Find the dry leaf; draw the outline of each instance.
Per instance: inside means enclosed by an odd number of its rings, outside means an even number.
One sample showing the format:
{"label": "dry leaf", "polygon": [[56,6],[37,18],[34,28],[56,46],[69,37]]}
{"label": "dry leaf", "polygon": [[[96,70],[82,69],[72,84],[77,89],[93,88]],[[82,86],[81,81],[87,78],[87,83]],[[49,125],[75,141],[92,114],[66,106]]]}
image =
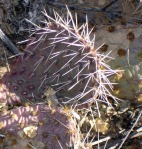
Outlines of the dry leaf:
{"label": "dry leaf", "polygon": [[6,72],[7,72],[7,68],[5,67],[0,67],[0,77],[1,79]]}
{"label": "dry leaf", "polygon": [[[6,103],[0,103],[0,109],[6,106]],[[1,93],[0,92],[0,94],[1,94]]]}
{"label": "dry leaf", "polygon": [[58,105],[58,101],[55,94],[56,93],[53,89],[49,87],[48,90],[44,93],[44,97],[45,96],[47,101],[49,105],[50,106],[54,108],[55,107]]}
{"label": "dry leaf", "polygon": [[142,103],[142,95],[140,94],[137,100],[138,100],[139,103]]}
{"label": "dry leaf", "polygon": [[55,91],[51,88],[49,86],[48,90],[43,94],[48,98],[54,95],[55,93]]}
{"label": "dry leaf", "polygon": [[4,125],[3,122],[0,122],[0,129],[2,129]]}
{"label": "dry leaf", "polygon": [[29,127],[25,127],[23,130],[28,137],[33,138],[37,135],[37,128],[39,127],[33,126],[27,126]]}
{"label": "dry leaf", "polygon": [[93,122],[93,120],[90,120],[90,123],[94,130],[98,132],[100,132],[104,134],[107,133],[107,132],[109,128],[109,124],[101,119],[100,118],[96,118]]}

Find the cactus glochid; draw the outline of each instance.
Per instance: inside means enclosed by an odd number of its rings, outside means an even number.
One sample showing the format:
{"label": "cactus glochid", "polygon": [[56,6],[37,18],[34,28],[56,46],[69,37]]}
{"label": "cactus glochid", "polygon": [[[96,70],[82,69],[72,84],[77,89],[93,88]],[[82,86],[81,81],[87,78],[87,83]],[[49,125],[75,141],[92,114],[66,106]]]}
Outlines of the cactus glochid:
{"label": "cactus glochid", "polygon": [[[78,102],[78,101],[82,103],[96,101],[94,100],[99,100],[109,104],[108,97],[116,98],[111,95],[109,88],[113,89],[112,83],[109,81],[109,77],[117,73],[120,70],[112,70],[110,66],[106,64],[106,60],[110,59],[109,54],[105,55],[99,51],[101,47],[94,48],[95,41],[95,35],[91,40],[91,35],[92,31],[88,27],[88,22],[86,18],[86,23],[78,27],[77,20],[77,16],[74,22],[73,17],[67,7],[67,14],[66,19],[62,17],[56,12],[54,12],[54,18],[50,17],[45,11],[44,14],[48,21],[45,21],[45,27],[38,27],[35,32],[34,37],[30,39],[29,38],[30,42],[24,52],[23,55],[14,60],[10,66],[10,71],[0,80],[5,87],[2,92],[3,94],[3,98],[7,99],[8,104],[29,100],[31,101],[36,100],[40,100],[44,93],[49,87],[53,88],[57,97],[62,97],[64,103]],[[12,96],[8,95],[12,92]],[[8,91],[5,90],[8,88]]]}

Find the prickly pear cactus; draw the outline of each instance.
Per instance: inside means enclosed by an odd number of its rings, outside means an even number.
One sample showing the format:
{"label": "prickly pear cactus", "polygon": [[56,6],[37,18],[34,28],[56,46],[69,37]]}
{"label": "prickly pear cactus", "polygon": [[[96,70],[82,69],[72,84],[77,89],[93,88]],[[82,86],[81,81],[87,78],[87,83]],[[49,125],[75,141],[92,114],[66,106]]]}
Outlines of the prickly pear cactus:
{"label": "prickly pear cactus", "polygon": [[122,99],[129,99],[134,100],[138,98],[138,100],[142,92],[142,83],[141,79],[142,73],[142,63],[141,65],[142,57],[142,44],[141,46],[142,38],[142,28],[133,27],[133,28],[120,25],[115,25],[117,26],[111,26],[105,27],[97,31],[96,36],[96,43],[99,45],[105,43],[103,47],[101,49],[102,53],[107,54],[110,52],[110,55],[113,59],[109,61],[108,62],[107,64],[111,66],[112,69],[118,69],[122,70],[121,72],[114,77],[112,77],[111,81],[118,84],[114,85],[114,87],[113,94],[118,97]]}
{"label": "prickly pear cactus", "polygon": [[[45,13],[45,17],[46,16],[50,22],[45,22],[45,27],[43,28],[38,27],[34,34],[35,36],[30,39],[29,43],[22,56],[19,56],[10,66],[10,72],[5,75],[1,80],[1,84],[4,84],[4,88],[2,92],[3,99],[9,104],[14,104],[19,102],[23,102],[28,100],[33,101],[40,101],[43,96],[45,91],[50,87],[53,88],[57,97],[63,99],[62,103],[77,102],[92,102],[98,99],[109,104],[108,97],[110,96],[114,98],[108,90],[107,87],[113,88],[108,78],[119,71],[116,70],[112,70],[104,61],[110,59],[108,55],[101,54],[99,50],[100,47],[94,49],[94,38],[90,39],[91,31],[88,27],[88,22],[82,26],[78,27],[78,23],[74,22],[73,18],[71,14],[68,9],[67,19],[64,19],[55,12],[55,19],[52,18]],[[9,93],[12,93],[12,96],[9,96]]]}
{"label": "prickly pear cactus", "polygon": [[[75,121],[72,120],[72,118],[67,116],[67,115],[62,109],[58,108],[54,109],[44,104],[37,104],[35,105],[28,105],[24,107],[20,107],[1,113],[0,122],[0,130],[5,132],[5,136],[3,140],[3,145],[7,143],[7,145],[11,148],[15,148],[13,147],[19,145],[19,138],[20,136],[23,141],[26,141],[22,143],[21,141],[21,146],[23,145],[26,148],[29,148],[26,146],[30,145],[27,143],[34,142],[33,147],[37,147],[35,146],[37,142],[41,142],[40,145],[42,142],[43,147],[48,148],[66,148],[75,144],[75,140],[77,135],[76,125]],[[8,143],[11,143],[11,139],[14,135],[15,139],[15,143],[11,145],[9,144]],[[10,135],[11,136],[7,137],[6,137],[9,133]],[[6,142],[4,141],[7,140]]]}

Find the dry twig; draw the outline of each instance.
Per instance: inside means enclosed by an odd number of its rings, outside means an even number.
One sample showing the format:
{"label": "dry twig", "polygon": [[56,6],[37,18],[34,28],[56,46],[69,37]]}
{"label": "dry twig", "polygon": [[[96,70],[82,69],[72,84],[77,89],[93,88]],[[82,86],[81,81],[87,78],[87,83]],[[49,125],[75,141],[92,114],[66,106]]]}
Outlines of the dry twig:
{"label": "dry twig", "polygon": [[0,28],[0,38],[8,48],[9,50],[12,54],[17,55],[21,54],[21,53],[10,40],[4,33]]}
{"label": "dry twig", "polygon": [[139,114],[135,122],[125,137],[120,145],[118,149],[121,149],[124,143],[132,131],[135,126],[139,120],[140,116],[141,118],[142,111],[142,109],[139,113]]}

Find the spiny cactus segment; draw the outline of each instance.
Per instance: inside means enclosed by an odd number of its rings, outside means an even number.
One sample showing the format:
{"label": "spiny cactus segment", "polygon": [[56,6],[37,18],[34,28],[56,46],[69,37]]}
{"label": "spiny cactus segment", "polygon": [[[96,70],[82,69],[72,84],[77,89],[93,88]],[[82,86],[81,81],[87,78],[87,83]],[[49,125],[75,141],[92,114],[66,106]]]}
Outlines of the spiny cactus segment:
{"label": "spiny cactus segment", "polygon": [[4,98],[8,100],[8,104],[15,104],[15,100],[19,102],[28,100],[32,101],[36,100],[40,101],[43,96],[45,91],[50,87],[54,89],[57,97],[63,99],[62,103],[71,103],[76,102],[87,103],[91,103],[95,101],[101,101],[110,104],[108,98],[109,97],[116,99],[115,97],[111,95],[109,89],[113,90],[112,84],[109,80],[109,77],[120,71],[118,70],[112,70],[110,66],[106,64],[105,60],[111,59],[109,56],[109,54],[105,55],[98,50],[102,47],[94,48],[95,40],[95,36],[91,40],[91,35],[93,28],[91,31],[88,27],[88,22],[86,18],[86,23],[78,27],[77,16],[74,22],[73,17],[67,7],[67,14],[66,18],[61,17],[57,12],[54,12],[54,18],[50,17],[45,11],[44,14],[48,21],[44,22],[45,27],[37,27],[33,38],[29,39],[30,41],[22,56],[19,56],[10,66],[11,71],[4,76],[0,81],[9,89],[8,93],[12,92],[15,94],[15,98],[11,97],[6,94]]}
{"label": "spiny cactus segment", "polygon": [[[43,143],[45,148],[66,148],[75,144],[76,134],[76,125],[75,121],[73,121],[71,117],[68,117],[66,113],[60,108],[56,109],[56,110],[44,104],[30,105],[27,104],[25,107],[21,107],[14,109],[1,113],[0,122],[0,130],[5,132],[5,139],[9,140],[13,136],[21,137],[22,140],[26,137],[29,141],[29,142],[34,141],[42,142]],[[7,134],[11,134],[10,138],[6,138]]]}

